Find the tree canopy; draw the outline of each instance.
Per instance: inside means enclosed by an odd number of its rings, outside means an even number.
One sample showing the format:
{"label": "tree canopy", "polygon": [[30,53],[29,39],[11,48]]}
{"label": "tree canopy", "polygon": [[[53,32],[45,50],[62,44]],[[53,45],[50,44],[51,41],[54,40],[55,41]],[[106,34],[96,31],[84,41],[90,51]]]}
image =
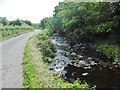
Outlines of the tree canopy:
{"label": "tree canopy", "polygon": [[98,36],[102,38],[102,35],[106,35],[107,38],[107,36],[112,39],[113,39],[117,42],[119,38],[120,30],[119,31],[120,25],[119,27],[120,15],[120,6],[119,2],[112,2],[114,3],[108,2],[78,2],[80,3],[74,2],[67,2],[69,3],[61,2],[63,3],[59,3],[59,5],[55,7],[54,13],[53,17],[49,18],[44,18],[41,22],[41,26],[44,28],[48,27],[52,29],[53,30],[66,35],[67,36],[71,36],[72,34],[72,38],[82,38],[86,39],[93,40],[93,37],[97,35]]}

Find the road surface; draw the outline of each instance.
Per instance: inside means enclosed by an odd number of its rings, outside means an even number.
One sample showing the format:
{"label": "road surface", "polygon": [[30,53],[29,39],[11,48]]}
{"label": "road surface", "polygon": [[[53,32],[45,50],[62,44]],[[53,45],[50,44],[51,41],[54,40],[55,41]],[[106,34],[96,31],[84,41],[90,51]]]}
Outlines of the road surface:
{"label": "road surface", "polygon": [[2,61],[2,67],[0,67],[0,77],[2,76],[2,78],[0,78],[0,84],[1,82],[2,84],[2,88],[22,88],[23,75],[22,70],[22,64],[21,66],[23,55],[24,49],[28,39],[30,39],[28,38],[35,34],[37,34],[41,31],[39,30],[40,31],[36,30],[35,31],[25,34],[12,38],[2,42],[0,42],[0,52],[1,50],[0,55],[1,55],[0,58],[0,62],[1,60],[0,64]]}

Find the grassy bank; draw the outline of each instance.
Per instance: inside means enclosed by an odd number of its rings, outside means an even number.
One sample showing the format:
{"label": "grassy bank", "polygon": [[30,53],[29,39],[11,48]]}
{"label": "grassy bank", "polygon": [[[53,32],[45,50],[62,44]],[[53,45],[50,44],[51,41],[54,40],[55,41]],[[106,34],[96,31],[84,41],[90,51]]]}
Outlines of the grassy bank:
{"label": "grassy bank", "polygon": [[15,36],[25,33],[29,32],[35,29],[31,26],[0,26],[0,41],[2,41]]}
{"label": "grassy bank", "polygon": [[23,60],[24,77],[23,86],[25,88],[40,88],[55,87],[54,83],[52,82],[57,80],[54,76],[47,68],[47,66],[42,59],[43,57],[41,53],[37,47],[37,40],[36,36],[35,36],[31,38],[28,42],[25,49]]}
{"label": "grassy bank", "polygon": [[[66,82],[64,82],[59,78],[51,71],[49,70],[47,65],[44,60],[43,57],[45,57],[41,51],[43,50],[40,48],[38,48],[38,41],[40,44],[40,42],[37,37],[38,36],[32,36],[34,37],[30,38],[27,44],[24,52],[23,63],[23,70],[24,76],[23,87],[26,88],[74,88],[72,89],[77,88],[81,88],[81,90],[94,90],[93,88],[89,88],[89,87],[86,83],[82,84],[81,85],[80,80],[75,80],[77,81],[73,84]],[[44,40],[45,38],[47,39],[49,38],[44,37]],[[47,41],[45,40],[45,42],[44,43]],[[43,31],[42,33],[44,33]]]}
{"label": "grassy bank", "polygon": [[103,51],[101,52],[109,57],[112,57],[114,60],[113,64],[114,64],[118,67],[120,67],[120,47],[117,45],[115,45],[107,43],[103,43],[101,44],[97,47]]}

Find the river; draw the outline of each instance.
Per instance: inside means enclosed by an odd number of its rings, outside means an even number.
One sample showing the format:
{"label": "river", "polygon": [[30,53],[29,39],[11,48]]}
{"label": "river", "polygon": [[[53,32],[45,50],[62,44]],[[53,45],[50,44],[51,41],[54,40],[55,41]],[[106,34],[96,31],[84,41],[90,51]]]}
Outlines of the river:
{"label": "river", "polygon": [[97,88],[114,88],[118,87],[119,83],[118,78],[118,72],[116,68],[112,63],[113,59],[102,54],[101,51],[95,48],[94,45],[93,45],[89,43],[79,43],[74,45],[70,44],[70,42],[64,37],[59,36],[55,34],[55,35],[52,36],[52,42],[55,44],[56,48],[55,56],[49,66],[49,69],[53,71],[53,72],[57,74],[60,73],[59,76],[62,80],[67,81],[71,83],[75,83],[73,82],[78,78],[82,81],[80,82],[85,82],[90,86],[96,85]]}

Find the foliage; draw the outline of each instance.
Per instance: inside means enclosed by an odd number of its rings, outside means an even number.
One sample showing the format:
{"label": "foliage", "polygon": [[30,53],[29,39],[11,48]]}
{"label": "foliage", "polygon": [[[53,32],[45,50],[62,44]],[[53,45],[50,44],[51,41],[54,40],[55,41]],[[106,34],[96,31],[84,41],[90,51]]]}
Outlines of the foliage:
{"label": "foliage", "polygon": [[109,56],[114,57],[114,60],[113,64],[115,64],[119,66],[120,68],[120,47],[119,47],[116,45],[105,44],[101,44],[100,46],[99,44],[99,47],[105,55]]}
{"label": "foliage", "polygon": [[4,25],[2,26],[8,25],[9,21],[5,18],[7,17],[0,17],[0,24]]}
{"label": "foliage", "polygon": [[[56,32],[63,36],[65,36],[72,41],[77,42],[75,43],[82,42],[95,43],[102,42],[106,41],[117,45],[118,47],[120,44],[120,29],[119,31],[120,25],[119,26],[120,16],[120,2],[62,2],[57,6],[55,8],[53,17],[48,18],[44,18],[41,22],[41,27],[51,29],[49,30],[53,30],[53,32]],[[118,62],[119,56],[117,60],[115,57],[115,61]],[[73,0],[76,1],[78,0]]]}
{"label": "foliage", "polygon": [[17,20],[11,21],[10,21],[9,25],[11,25],[15,26],[16,25],[21,26],[22,24],[22,23],[18,18]]}
{"label": "foliage", "polygon": [[[119,14],[120,16],[119,9],[119,2],[112,3],[106,2],[90,2],[92,3],[86,2],[79,2],[81,3],[70,2],[66,3],[62,2],[63,3],[59,3],[59,6],[56,6],[55,9],[53,17],[49,18],[45,18],[40,22],[42,23],[41,25],[44,29],[48,27],[59,32],[60,33],[65,34],[63,33],[67,34],[70,38],[72,33],[72,38],[78,38],[85,37],[91,40],[94,35],[94,34],[101,33],[110,33],[110,35],[118,36],[120,34],[119,27],[119,21],[120,19]],[[116,42],[116,39],[115,40]]]}
{"label": "foliage", "polygon": [[31,26],[32,26],[32,25],[31,21],[27,20],[24,20],[26,21],[22,21]]}
{"label": "foliage", "polygon": [[3,38],[7,38],[13,36],[18,35],[24,32],[29,31],[34,29],[34,27],[30,26],[0,26],[0,31],[1,35],[0,33],[0,38],[5,39]]}
{"label": "foliage", "polygon": [[40,45],[41,49],[42,47],[42,51],[44,58],[43,56],[44,61],[50,63],[52,59],[50,59],[54,57],[55,47],[50,38],[50,35],[47,29],[43,31],[39,34],[38,39],[39,40],[38,45]]}
{"label": "foliage", "polygon": [[36,28],[37,27],[38,27],[36,24],[32,24],[29,20],[25,20],[25,21],[19,19],[11,21],[9,21],[5,18],[7,17],[0,17],[0,41],[4,40],[11,37],[24,33],[32,30]]}
{"label": "foliage", "polygon": [[69,88],[72,90],[78,90],[76,89],[81,90],[95,90],[95,86],[90,88],[86,83],[81,83],[79,79],[77,79],[73,84],[66,82],[65,83],[57,82],[58,87],[63,88],[65,88],[62,90],[65,90]]}

